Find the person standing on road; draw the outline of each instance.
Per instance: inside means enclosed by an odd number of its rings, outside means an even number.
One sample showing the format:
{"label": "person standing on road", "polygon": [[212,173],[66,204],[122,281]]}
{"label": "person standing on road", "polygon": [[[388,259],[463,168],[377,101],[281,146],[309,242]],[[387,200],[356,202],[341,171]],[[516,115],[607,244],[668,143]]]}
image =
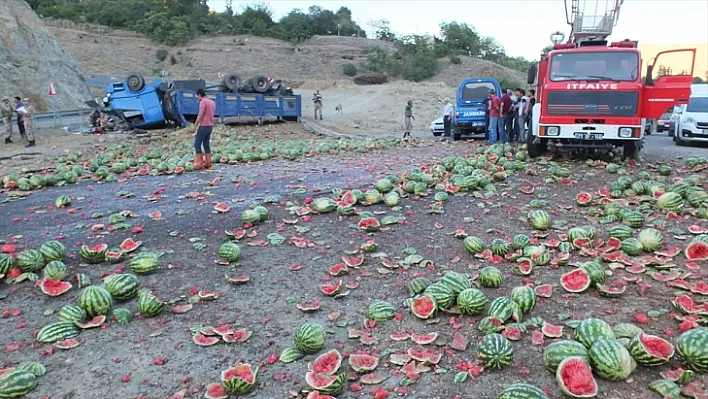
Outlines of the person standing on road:
{"label": "person standing on road", "polygon": [[490,119],[490,100],[489,96],[485,97],[485,98],[482,103],[485,114],[484,124],[485,128],[484,132],[485,134],[485,141],[489,141]]}
{"label": "person standing on road", "polygon": [[404,133],[403,138],[411,138],[412,122],[415,119],[412,113],[413,104],[412,100],[408,100],[405,109],[404,117],[405,129]]}
{"label": "person standing on road", "polygon": [[314,115],[315,121],[317,118],[318,112],[319,110],[319,119],[321,120],[323,119],[322,115],[323,103],[322,105],[323,98],[322,93],[321,95],[320,90],[316,90],[316,91],[313,95],[312,102],[313,100],[314,106]]}
{"label": "person standing on road", "polygon": [[15,103],[15,109],[17,113],[17,123],[21,138],[21,139],[25,139],[25,127],[21,115],[17,110],[18,110],[24,106],[22,103],[21,98],[17,96],[14,97]]}
{"label": "person standing on road", "polygon": [[507,89],[506,93],[502,96],[501,101],[501,127],[499,134],[499,141],[503,143],[507,143],[507,137],[511,138],[513,131],[512,118],[513,114],[512,114],[514,105],[511,96],[511,89]]}
{"label": "person standing on road", "polygon": [[451,122],[452,115],[454,108],[450,102],[449,98],[445,98],[445,104],[443,110],[443,117],[444,135],[440,139],[440,141],[446,141],[451,135]]}
{"label": "person standing on road", "polygon": [[24,106],[17,110],[21,114],[26,138],[28,142],[25,146],[25,148],[34,147],[35,145],[35,141],[33,125],[33,120],[35,113],[35,109],[31,102],[27,97],[22,101]]}
{"label": "person standing on road", "polygon": [[524,89],[519,88],[515,90],[518,99],[518,113],[516,127],[515,132],[517,141],[521,142],[525,142],[525,123],[528,118],[529,106],[529,100]]}
{"label": "person standing on road", "polygon": [[9,98],[6,96],[2,98],[2,103],[0,103],[0,113],[2,117],[4,129],[4,134],[5,144],[11,144],[12,142],[11,138],[12,134],[12,124],[13,108],[10,103]]}
{"label": "person standing on road", "polygon": [[499,135],[499,139],[506,138],[503,131],[504,127],[503,120],[500,118],[502,105],[500,98],[496,94],[495,90],[489,90],[489,96],[490,100],[489,105],[490,122],[489,127],[489,144],[492,145],[497,142],[497,135]]}
{"label": "person standing on road", "polygon": [[[203,168],[209,169],[211,166],[212,157],[210,149],[210,136],[213,130],[215,110],[215,103],[211,99],[207,98],[204,89],[198,89],[196,92],[197,97],[200,102],[199,107],[199,113],[194,126],[196,133],[194,145],[196,154],[195,159],[194,169],[199,170]],[[201,152],[203,146],[204,154]]]}

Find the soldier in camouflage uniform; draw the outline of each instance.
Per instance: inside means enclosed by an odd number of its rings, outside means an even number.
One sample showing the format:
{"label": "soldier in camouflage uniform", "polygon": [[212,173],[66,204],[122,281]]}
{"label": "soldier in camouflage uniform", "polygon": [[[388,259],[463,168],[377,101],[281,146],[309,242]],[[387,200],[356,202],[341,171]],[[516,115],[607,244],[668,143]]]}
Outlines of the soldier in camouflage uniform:
{"label": "soldier in camouflage uniform", "polygon": [[405,124],[405,128],[403,138],[409,138],[411,137],[410,133],[412,129],[412,121],[415,120],[414,115],[413,117],[412,110],[413,104],[412,100],[408,100],[405,110],[404,119]]}
{"label": "soldier in camouflage uniform", "polygon": [[36,112],[34,107],[32,103],[26,97],[23,101],[25,110],[26,110],[22,115],[22,119],[24,123],[25,133],[26,138],[28,142],[25,146],[27,148],[35,146],[35,141],[33,125],[33,119]]}
{"label": "soldier in camouflage uniform", "polygon": [[5,144],[9,144],[12,143],[11,137],[13,132],[12,131],[12,117],[14,113],[14,109],[10,102],[8,97],[2,97],[2,103],[0,103],[0,113],[2,117],[4,130],[4,134]]}

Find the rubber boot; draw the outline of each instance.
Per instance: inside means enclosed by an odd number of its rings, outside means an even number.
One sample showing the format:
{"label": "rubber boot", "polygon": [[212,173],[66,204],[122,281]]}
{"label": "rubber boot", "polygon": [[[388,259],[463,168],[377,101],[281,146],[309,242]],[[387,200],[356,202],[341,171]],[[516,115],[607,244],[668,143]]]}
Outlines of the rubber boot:
{"label": "rubber boot", "polygon": [[195,154],[194,171],[203,169],[204,158],[203,154]]}
{"label": "rubber boot", "polygon": [[212,155],[210,154],[206,154],[205,159],[205,167],[206,169],[210,169],[212,166]]}
{"label": "rubber boot", "polygon": [[25,145],[25,148],[34,147],[35,145],[35,141],[29,141],[28,144]]}
{"label": "rubber boot", "polygon": [[10,139],[10,138],[6,138],[5,140],[5,144],[10,144],[14,142]]}

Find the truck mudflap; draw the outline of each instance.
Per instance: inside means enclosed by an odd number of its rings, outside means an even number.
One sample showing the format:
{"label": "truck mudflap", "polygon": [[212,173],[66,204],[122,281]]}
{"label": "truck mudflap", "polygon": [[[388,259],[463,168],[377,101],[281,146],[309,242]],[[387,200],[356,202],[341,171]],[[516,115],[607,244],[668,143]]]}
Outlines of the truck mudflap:
{"label": "truck mudflap", "polygon": [[[696,48],[693,49],[680,49],[661,52],[654,58],[654,63],[648,66],[647,71],[647,81],[642,91],[642,104],[641,117],[648,119],[658,119],[670,106],[687,104],[691,93],[691,85],[693,82],[693,72],[695,64],[695,56]],[[653,72],[653,66],[659,65],[658,60],[662,55],[672,53],[680,53],[687,52],[691,53],[692,59],[691,70],[685,75],[663,75],[654,80],[652,76]]]}

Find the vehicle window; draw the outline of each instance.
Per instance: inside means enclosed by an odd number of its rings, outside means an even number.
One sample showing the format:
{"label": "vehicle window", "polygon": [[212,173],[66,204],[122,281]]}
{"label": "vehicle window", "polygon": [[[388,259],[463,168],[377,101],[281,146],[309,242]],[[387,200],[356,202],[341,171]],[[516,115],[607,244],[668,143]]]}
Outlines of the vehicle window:
{"label": "vehicle window", "polygon": [[490,82],[473,82],[465,84],[461,96],[463,101],[481,101],[488,96],[490,90],[495,89],[493,84]]}
{"label": "vehicle window", "polygon": [[553,81],[586,80],[636,81],[639,77],[639,58],[637,53],[631,52],[614,51],[608,52],[564,53],[554,54],[552,58],[550,78]]}
{"label": "vehicle window", "polygon": [[671,115],[672,114],[664,114],[659,118],[662,120],[669,120]]}
{"label": "vehicle window", "polygon": [[708,113],[708,97],[690,97],[688,107],[687,105],[686,112],[704,113]]}

